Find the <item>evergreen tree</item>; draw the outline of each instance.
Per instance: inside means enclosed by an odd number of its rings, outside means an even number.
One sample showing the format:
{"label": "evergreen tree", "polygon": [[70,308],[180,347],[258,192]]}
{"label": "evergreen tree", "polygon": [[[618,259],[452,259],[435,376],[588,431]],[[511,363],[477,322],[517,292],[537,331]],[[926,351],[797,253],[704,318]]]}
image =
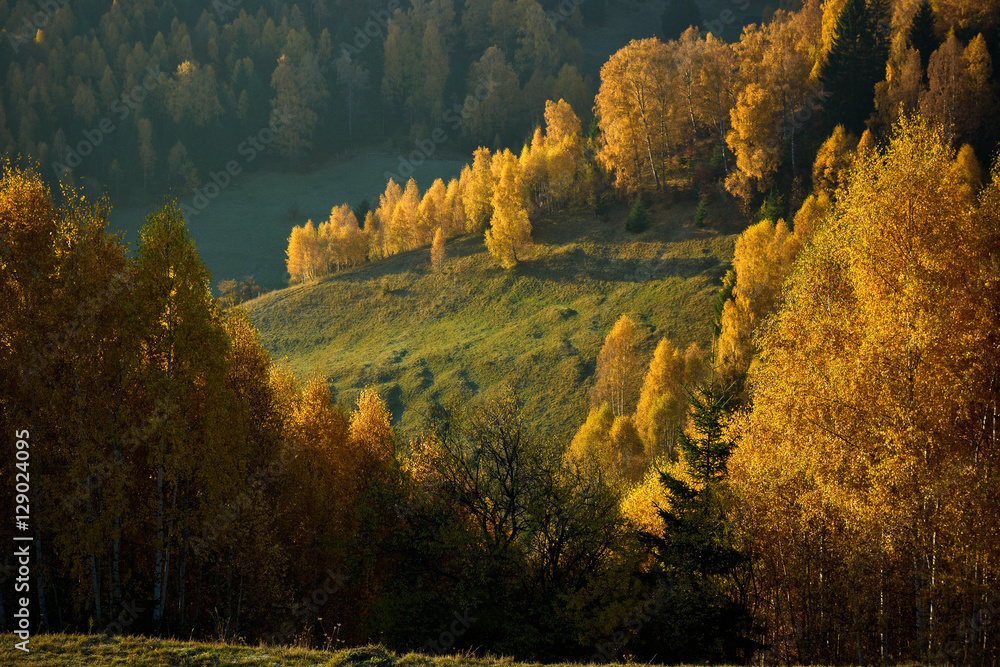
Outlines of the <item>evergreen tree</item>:
{"label": "evergreen tree", "polygon": [[638,233],[645,230],[647,219],[647,212],[642,200],[641,196],[637,196],[626,222],[626,230],[633,233]]}
{"label": "evergreen tree", "polygon": [[847,0],[837,20],[834,38],[820,72],[820,79],[826,91],[832,95],[826,106],[828,124],[831,128],[840,123],[857,134],[863,131],[865,122],[874,110],[874,88],[884,77],[888,53],[888,44],[879,22],[886,18],[885,0]]}
{"label": "evergreen tree", "polygon": [[728,399],[725,393],[711,386],[703,385],[688,393],[693,425],[690,433],[678,429],[677,442],[683,454],[683,471],[661,471],[660,479],[667,492],[669,505],[658,513],[666,526],[662,535],[644,534],[645,540],[653,547],[655,567],[650,576],[658,580],[659,611],[641,639],[648,649],[677,662],[706,662],[739,661],[747,659],[760,645],[748,636],[756,630],[740,585],[749,560],[733,534],[727,511],[729,500],[726,465],[735,444],[725,438],[725,416]]}
{"label": "evergreen tree", "polygon": [[935,30],[935,18],[933,8],[929,0],[923,0],[920,5],[910,24],[908,35],[910,45],[920,53],[922,70],[926,82],[926,74],[931,56],[942,43]]}

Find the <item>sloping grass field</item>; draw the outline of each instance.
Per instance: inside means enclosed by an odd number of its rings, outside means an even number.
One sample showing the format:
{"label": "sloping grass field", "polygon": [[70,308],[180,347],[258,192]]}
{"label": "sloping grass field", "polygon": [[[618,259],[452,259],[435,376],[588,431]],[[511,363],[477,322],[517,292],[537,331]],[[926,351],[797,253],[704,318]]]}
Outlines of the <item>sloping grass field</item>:
{"label": "sloping grass field", "polygon": [[247,305],[265,346],[302,378],[318,374],[329,382],[338,403],[349,410],[364,386],[378,387],[404,437],[418,433],[434,406],[452,407],[495,394],[505,385],[516,389],[525,403],[527,420],[539,433],[568,438],[585,419],[596,358],[605,336],[620,315],[629,314],[639,326],[639,357],[647,364],[657,341],[664,335],[678,345],[712,345],[712,304],[731,259],[740,216],[734,209],[716,203],[704,230],[693,226],[695,204],[685,203],[652,212],[647,230],[636,236],[623,230],[627,211],[618,209],[603,222],[588,212],[563,213],[535,222],[534,245],[520,254],[521,264],[506,272],[487,254],[481,234],[450,240],[442,271],[434,271],[426,248],[314,282],[266,294]]}
{"label": "sloping grass field", "polygon": [[[412,653],[399,655],[376,646],[333,651],[323,651],[284,647],[258,647],[120,636],[51,634],[31,637],[29,654],[12,648],[16,638],[12,635],[2,635],[0,646],[0,664],[57,667],[71,666],[104,667],[131,665],[146,667],[211,667],[229,665],[274,667],[541,667],[527,663],[516,663],[508,658],[478,658],[464,655],[434,656]],[[581,667],[574,662],[565,667]]]}

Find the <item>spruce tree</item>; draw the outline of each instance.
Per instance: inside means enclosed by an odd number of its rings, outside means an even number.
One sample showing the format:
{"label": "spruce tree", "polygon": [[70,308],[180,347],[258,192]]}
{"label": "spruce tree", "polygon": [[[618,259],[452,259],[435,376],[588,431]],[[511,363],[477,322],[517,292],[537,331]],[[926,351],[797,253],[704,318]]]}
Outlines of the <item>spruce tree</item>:
{"label": "spruce tree", "polygon": [[865,129],[865,122],[874,110],[874,87],[885,77],[885,68],[888,57],[888,44],[881,26],[886,14],[885,0],[847,0],[837,20],[834,38],[820,72],[820,79],[826,92],[830,95],[825,104],[828,125],[832,128],[841,123],[849,130],[859,134]]}
{"label": "spruce tree", "polygon": [[661,472],[661,482],[668,492],[669,506],[659,511],[666,527],[663,536],[648,534],[642,536],[653,549],[655,566],[649,576],[658,582],[659,611],[640,640],[646,648],[675,662],[717,662],[746,660],[759,645],[750,636],[757,630],[745,601],[739,593],[750,558],[740,547],[727,517],[730,499],[727,480],[727,462],[735,444],[725,438],[725,422],[728,399],[726,393],[711,386],[701,386],[689,392],[688,399],[692,412],[691,433],[678,428],[677,443],[682,452],[687,480],[668,472]]}
{"label": "spruce tree", "polygon": [[920,52],[922,69],[926,81],[930,57],[940,46],[942,42],[935,30],[935,18],[933,8],[929,0],[923,0],[920,5],[909,26],[908,35],[910,46]]}
{"label": "spruce tree", "polygon": [[647,221],[647,211],[643,203],[641,194],[639,195],[634,202],[629,215],[626,221],[626,230],[632,233],[639,233],[645,230]]}

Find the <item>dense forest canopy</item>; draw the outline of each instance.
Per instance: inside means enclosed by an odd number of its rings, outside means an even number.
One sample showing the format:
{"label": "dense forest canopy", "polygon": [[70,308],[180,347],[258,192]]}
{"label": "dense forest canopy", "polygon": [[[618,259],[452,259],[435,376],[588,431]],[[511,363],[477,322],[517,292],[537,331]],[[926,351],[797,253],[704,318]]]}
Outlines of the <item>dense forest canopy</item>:
{"label": "dense forest canopy", "polygon": [[[727,42],[710,30],[720,3],[695,6],[702,18],[670,39],[637,38],[610,56],[591,87],[575,32],[606,18],[604,2],[540,3],[535,0],[281,4],[215,2],[210,6],[54,3],[51,12],[0,0],[0,22],[6,24],[0,146],[8,155],[0,181],[0,424],[4,435],[0,483],[14,489],[14,433],[30,433],[32,491],[0,496],[4,514],[30,504],[34,540],[32,630],[113,631],[125,607],[130,632],[324,646],[372,642],[429,654],[465,648],[535,660],[806,663],[996,663],[1000,525],[1000,165],[996,153],[999,2],[838,0],[786,3]],[[624,234],[637,234],[681,198],[700,203],[690,229],[705,229],[706,207],[732,198],[744,213],[729,270],[718,289],[711,347],[660,338],[650,359],[637,351],[643,321],[624,312],[610,328],[588,374],[588,415],[575,434],[540,438],[516,391],[435,407],[416,438],[400,438],[383,395],[365,386],[351,406],[336,405],[325,377],[298,378],[266,351],[234,284],[216,299],[178,200],[157,201],[132,252],[108,229],[109,193],[120,187],[137,198],[193,189],[242,145],[291,170],[367,141],[419,145],[454,113],[470,159],[458,178],[420,190],[414,179],[389,180],[377,203],[331,202],[330,219],[293,226],[285,252],[290,281],[310,285],[400,253],[429,257],[428,271],[443,271],[454,236],[480,237],[496,272],[516,277],[533,235],[557,216],[620,216]],[[0,573],[0,630],[16,604],[10,559]]]}
{"label": "dense forest canopy", "polygon": [[[585,20],[603,21],[603,1],[593,0],[561,9],[555,1],[515,0],[456,3],[452,0],[359,2],[324,0],[304,4],[222,0],[212,3],[168,2],[52,2],[42,8],[25,0],[0,3],[2,94],[0,98],[0,152],[41,163],[46,178],[92,179],[119,198],[133,192],[137,198],[171,189],[184,195],[211,182],[211,174],[224,170],[228,159],[254,159],[243,151],[263,152],[267,162],[284,167],[306,165],[360,145],[389,141],[404,146],[429,138],[436,128],[447,128],[460,147],[508,145],[526,134],[541,117],[545,100],[564,98],[588,114],[593,84],[580,70],[583,51],[573,34]],[[243,142],[287,117],[272,146],[266,140],[240,151]],[[483,82],[496,84],[484,94]]]}

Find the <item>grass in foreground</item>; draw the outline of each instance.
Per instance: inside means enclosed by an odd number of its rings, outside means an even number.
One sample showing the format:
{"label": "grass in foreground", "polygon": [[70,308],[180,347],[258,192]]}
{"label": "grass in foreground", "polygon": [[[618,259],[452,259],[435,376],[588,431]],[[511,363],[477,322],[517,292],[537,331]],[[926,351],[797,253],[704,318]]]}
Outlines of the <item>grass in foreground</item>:
{"label": "grass in foreground", "polygon": [[4,634],[0,652],[0,665],[33,665],[49,667],[80,665],[91,667],[106,667],[122,665],[137,665],[152,667],[206,667],[220,665],[315,667],[538,667],[530,663],[516,663],[508,658],[477,658],[465,655],[441,656],[434,657],[413,653],[398,655],[376,646],[327,652],[285,647],[238,646],[218,643],[192,642],[134,636],[121,636],[50,634],[31,637],[31,652],[26,654],[13,648],[16,637]]}
{"label": "grass in foreground", "polygon": [[733,209],[711,206],[708,229],[693,226],[695,202],[652,210],[648,229],[637,236],[624,231],[625,209],[616,210],[605,222],[586,212],[560,214],[536,222],[533,247],[520,254],[521,264],[506,272],[486,253],[481,234],[450,240],[442,271],[432,269],[428,248],[406,253],[316,282],[269,293],[247,305],[265,346],[279,360],[284,358],[301,378],[315,373],[328,379],[338,404],[350,408],[365,385],[377,386],[394,416],[394,424],[405,437],[420,429],[433,405],[457,406],[477,397],[488,397],[505,384],[515,387],[525,403],[527,422],[544,434],[566,438],[585,420],[594,365],[605,335],[619,316],[628,313],[639,326],[639,360],[645,365],[659,339],[666,336],[676,344],[711,346],[712,307],[721,279],[731,262],[736,232],[743,221]]}

